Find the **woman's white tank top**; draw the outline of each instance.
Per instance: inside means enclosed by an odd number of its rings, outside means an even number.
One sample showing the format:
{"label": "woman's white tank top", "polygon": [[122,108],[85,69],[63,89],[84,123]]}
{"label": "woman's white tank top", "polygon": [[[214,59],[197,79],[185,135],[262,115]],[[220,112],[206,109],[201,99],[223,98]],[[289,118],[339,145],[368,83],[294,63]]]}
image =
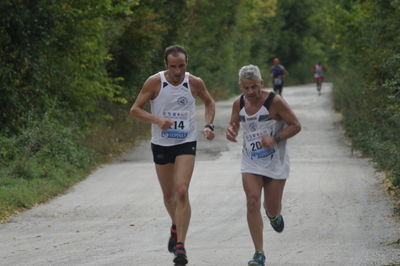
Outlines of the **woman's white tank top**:
{"label": "woman's white tank top", "polygon": [[151,111],[153,115],[165,118],[169,118],[174,121],[174,125],[170,128],[166,130],[162,130],[156,125],[152,123],[152,137],[151,142],[154,144],[164,146],[171,146],[193,141],[197,139],[196,123],[195,116],[195,100],[191,93],[189,81],[189,72],[186,72],[184,79],[181,84],[175,86],[169,83],[166,79],[163,70],[159,74],[161,78],[161,86],[160,91],[157,97],[150,101],[151,105]]}
{"label": "woman's white tank top", "polygon": [[239,114],[240,120],[240,125],[243,130],[243,142],[241,168],[241,173],[249,173],[269,177],[275,179],[284,179],[288,178],[290,169],[289,158],[286,149],[286,140],[282,141],[271,150],[263,148],[261,145],[261,136],[274,136],[288,125],[282,120],[273,120],[270,115],[268,109],[275,95],[273,92],[270,92],[263,106],[253,115],[248,115],[245,110],[244,105],[244,97],[242,94]]}

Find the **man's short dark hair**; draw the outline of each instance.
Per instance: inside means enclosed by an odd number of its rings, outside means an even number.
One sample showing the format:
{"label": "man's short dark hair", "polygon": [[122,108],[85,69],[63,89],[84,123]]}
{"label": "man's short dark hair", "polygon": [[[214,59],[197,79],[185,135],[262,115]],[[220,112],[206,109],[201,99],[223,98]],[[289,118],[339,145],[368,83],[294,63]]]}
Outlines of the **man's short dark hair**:
{"label": "man's short dark hair", "polygon": [[167,57],[171,54],[175,56],[179,53],[181,53],[185,55],[185,59],[187,63],[187,53],[185,49],[181,46],[177,45],[173,45],[166,48],[164,54],[164,59],[166,63],[168,62]]}

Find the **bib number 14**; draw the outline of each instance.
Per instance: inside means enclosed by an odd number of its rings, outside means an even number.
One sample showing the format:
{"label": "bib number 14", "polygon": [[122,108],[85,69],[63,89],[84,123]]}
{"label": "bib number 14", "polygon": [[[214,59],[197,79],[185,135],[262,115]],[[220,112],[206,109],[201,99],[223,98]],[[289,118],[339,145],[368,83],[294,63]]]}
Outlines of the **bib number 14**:
{"label": "bib number 14", "polygon": [[174,121],[174,122],[173,128],[175,129],[179,129],[183,130],[184,128],[184,123],[183,121],[179,121],[178,123],[178,121]]}

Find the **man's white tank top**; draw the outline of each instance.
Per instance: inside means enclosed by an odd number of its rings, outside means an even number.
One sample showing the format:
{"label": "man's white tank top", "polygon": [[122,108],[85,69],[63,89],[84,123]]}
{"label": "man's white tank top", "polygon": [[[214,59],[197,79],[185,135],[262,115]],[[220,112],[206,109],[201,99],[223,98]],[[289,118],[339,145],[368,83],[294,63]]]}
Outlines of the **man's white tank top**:
{"label": "man's white tank top", "polygon": [[288,178],[290,169],[289,158],[286,149],[286,140],[282,141],[271,150],[263,148],[261,145],[261,136],[274,136],[288,125],[282,120],[273,120],[270,115],[268,109],[275,95],[273,92],[270,92],[263,106],[253,115],[248,115],[245,110],[244,105],[244,96],[242,95],[240,99],[240,109],[239,113],[240,121],[240,125],[243,130],[243,142],[241,168],[241,173],[249,173],[269,177],[275,179],[284,179]]}
{"label": "man's white tank top", "polygon": [[315,70],[314,77],[316,78],[323,77],[324,75],[323,71],[323,67],[320,65],[317,64],[314,66]]}
{"label": "man's white tank top", "polygon": [[158,125],[152,124],[152,137],[151,142],[154,144],[164,146],[171,146],[193,141],[197,139],[196,123],[195,116],[195,100],[191,93],[189,81],[189,72],[186,72],[184,79],[181,84],[175,86],[169,83],[166,79],[163,70],[159,74],[161,78],[161,86],[160,91],[157,97],[150,101],[152,114],[159,117],[168,118],[174,121],[174,125],[170,128],[166,130],[161,130]]}

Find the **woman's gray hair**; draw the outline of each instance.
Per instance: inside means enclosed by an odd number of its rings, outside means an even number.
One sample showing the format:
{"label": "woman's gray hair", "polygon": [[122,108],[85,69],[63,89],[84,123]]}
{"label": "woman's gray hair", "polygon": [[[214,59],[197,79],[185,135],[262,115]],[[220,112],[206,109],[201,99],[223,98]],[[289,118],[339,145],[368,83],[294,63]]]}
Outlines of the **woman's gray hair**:
{"label": "woman's gray hair", "polygon": [[261,74],[259,69],[258,66],[254,65],[248,65],[241,67],[241,69],[239,71],[239,80],[247,79],[258,80],[262,80]]}

